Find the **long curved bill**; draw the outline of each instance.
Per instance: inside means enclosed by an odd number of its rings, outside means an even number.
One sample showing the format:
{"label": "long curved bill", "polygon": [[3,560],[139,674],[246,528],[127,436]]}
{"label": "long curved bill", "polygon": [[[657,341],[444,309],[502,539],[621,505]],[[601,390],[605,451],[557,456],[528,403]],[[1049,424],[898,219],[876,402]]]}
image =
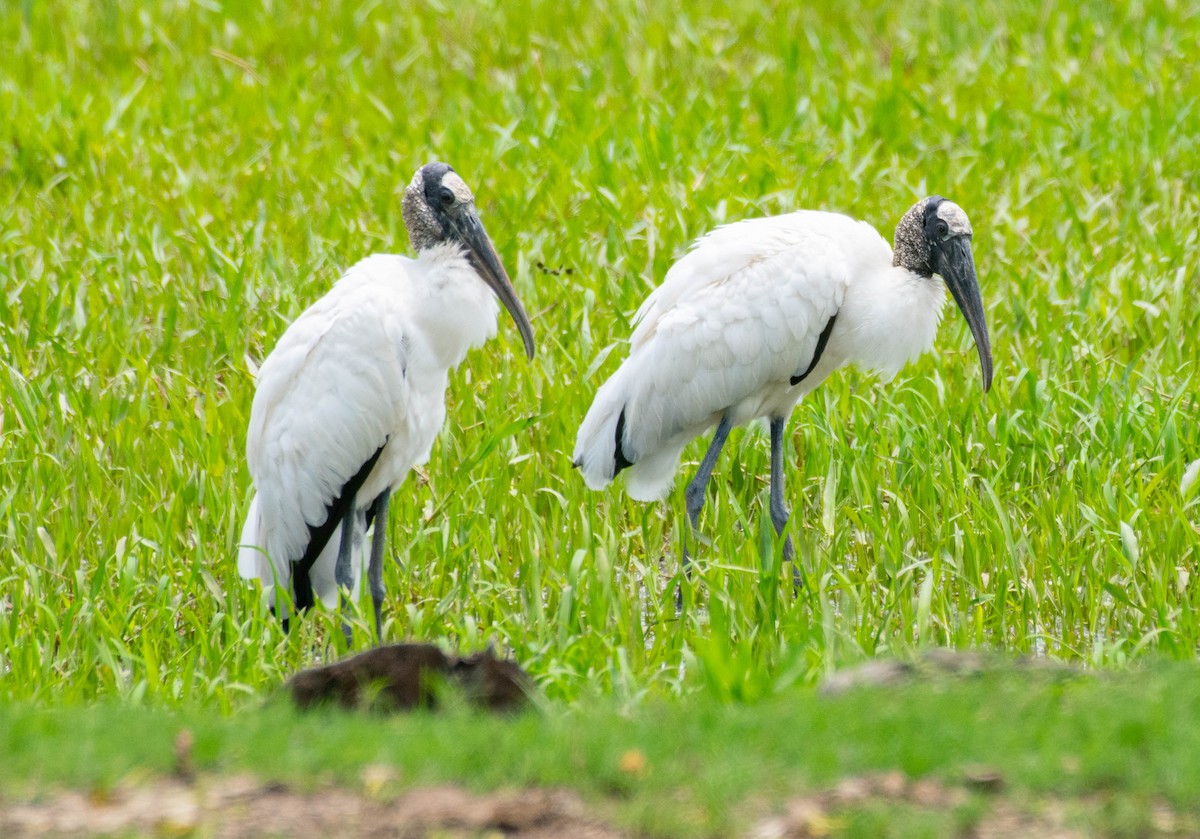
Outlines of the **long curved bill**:
{"label": "long curved bill", "polygon": [[985,392],[990,389],[993,376],[993,365],[989,336],[969,238],[965,236],[955,236],[946,242],[935,246],[935,269],[943,278],[965,318],[972,333],[981,362],[983,377],[983,387]]}
{"label": "long curved bill", "polygon": [[466,246],[468,258],[472,265],[501,301],[512,317],[521,335],[528,359],[532,359],[536,353],[532,326],[507,274],[502,266],[491,241],[476,214],[469,211],[463,214],[462,222],[456,231],[461,242]]}

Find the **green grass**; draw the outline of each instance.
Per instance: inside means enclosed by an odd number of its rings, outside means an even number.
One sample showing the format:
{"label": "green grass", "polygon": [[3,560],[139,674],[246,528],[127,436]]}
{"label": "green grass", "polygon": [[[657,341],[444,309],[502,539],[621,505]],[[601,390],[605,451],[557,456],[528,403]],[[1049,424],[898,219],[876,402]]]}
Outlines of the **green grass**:
{"label": "green grass", "polygon": [[[292,319],[363,254],[407,250],[398,199],[416,167],[434,157],[450,161],[475,189],[486,224],[535,322],[540,354],[527,364],[510,323],[451,378],[448,422],[426,470],[392,501],[387,634],[472,649],[490,639],[516,653],[549,698],[576,701],[604,692],[625,710],[659,702],[762,702],[766,714],[835,665],[932,646],[997,648],[1110,668],[1147,657],[1192,660],[1200,643],[1200,351],[1200,109],[1196,105],[1200,10],[1186,2],[847,3],[799,8],[736,1],[721,18],[666,2],[456,4],[131,2],[25,3],[0,7],[0,586],[0,699],[30,707],[109,701],[194,714],[243,708],[314,654],[308,638],[285,638],[235,572],[235,547],[250,488],[241,450],[254,386],[251,371]],[[674,611],[683,505],[636,505],[617,488],[592,494],[568,465],[575,432],[595,389],[623,356],[631,313],[693,238],[722,222],[803,207],[845,210],[886,233],[918,196],[944,194],[967,208],[995,351],[996,384],[985,398],[966,326],[949,314],[934,351],[886,385],[852,371],[836,376],[797,409],[789,429],[793,531],[810,587],[794,598],[765,517],[767,444],[760,429],[734,432],[701,524],[707,537],[681,618]],[[320,639],[338,634],[328,614],[310,622]]]}
{"label": "green grass", "polygon": [[[103,791],[135,777],[173,771],[175,734],[186,728],[193,735],[193,764],[199,772],[248,772],[311,790],[334,784],[360,790],[363,766],[384,764],[395,768],[398,786],[453,783],[481,790],[526,785],[577,788],[602,814],[651,836],[743,836],[748,823],[769,813],[788,797],[831,786],[845,774],[896,770],[956,787],[980,764],[1002,775],[1006,798],[1036,812],[1040,800],[1063,802],[1081,828],[1107,827],[1106,835],[1147,836],[1156,803],[1182,814],[1200,812],[1200,680],[1193,668],[1176,665],[1098,678],[1062,672],[1000,671],[976,677],[852,693],[834,700],[799,691],[752,706],[694,697],[683,714],[676,700],[646,702],[634,716],[621,714],[606,703],[584,702],[570,713],[526,714],[498,725],[491,718],[455,713],[435,719],[422,714],[383,719],[363,714],[298,714],[279,702],[223,720],[197,709],[177,712],[103,703],[86,709],[47,710],[22,704],[0,707],[0,789],[33,796],[55,783]],[[890,800],[849,807],[838,836],[964,835],[993,803],[977,795],[956,806],[926,809]],[[645,758],[640,772],[622,768],[622,757],[635,749]]]}

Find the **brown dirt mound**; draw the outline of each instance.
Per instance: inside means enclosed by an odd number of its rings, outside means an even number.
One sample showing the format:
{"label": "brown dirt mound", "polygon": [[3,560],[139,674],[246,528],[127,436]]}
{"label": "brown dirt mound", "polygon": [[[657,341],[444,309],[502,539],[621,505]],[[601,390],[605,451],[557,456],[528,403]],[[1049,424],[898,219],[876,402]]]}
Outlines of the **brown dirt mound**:
{"label": "brown dirt mound", "polygon": [[532,681],[515,661],[498,658],[491,649],[463,658],[448,656],[433,644],[407,643],[375,648],[332,664],[302,671],[288,680],[287,685],[296,704],[303,709],[324,704],[335,704],[345,708],[371,707],[378,710],[405,710],[421,707],[436,707],[440,688],[445,685],[454,686],[472,705],[496,711],[516,710],[526,705],[532,690]]}

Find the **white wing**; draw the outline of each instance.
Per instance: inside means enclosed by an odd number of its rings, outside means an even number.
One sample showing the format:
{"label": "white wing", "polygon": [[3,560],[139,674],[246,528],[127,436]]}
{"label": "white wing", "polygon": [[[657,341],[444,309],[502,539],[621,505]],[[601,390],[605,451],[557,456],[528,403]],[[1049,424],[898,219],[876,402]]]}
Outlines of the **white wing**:
{"label": "white wing", "polygon": [[[281,578],[290,578],[290,562],[300,558],[309,540],[308,526],[324,523],[328,505],[338,496],[343,486],[397,430],[403,428],[412,394],[406,368],[410,351],[404,298],[409,260],[393,256],[374,256],[358,264],[288,328],[259,371],[247,440],[247,459],[257,492],[255,515],[259,521],[257,545],[266,552]],[[359,498],[360,507],[371,500]]]}
{"label": "white wing", "polygon": [[710,424],[721,412],[733,409],[737,423],[762,415],[763,400],[790,387],[789,378],[805,371],[813,360],[819,336],[842,303],[851,272],[831,220],[848,219],[824,213],[804,212],[742,222],[720,228],[704,238],[669,271],[665,281],[640,308],[628,363],[640,371],[629,393],[627,441],[636,454],[652,451],[663,439]]}
{"label": "white wing", "polygon": [[804,373],[812,362],[821,333],[842,305],[850,278],[863,260],[891,251],[872,227],[839,214],[806,211],[745,221],[719,228],[704,238],[670,269],[662,285],[649,296],[637,313],[629,358],[600,390],[580,429],[575,458],[590,486],[602,486],[614,476],[615,428],[624,415],[624,453],[633,463],[626,483],[631,495],[638,499],[658,497],[668,488],[683,446],[729,411],[735,424],[757,417],[787,413],[802,392],[818,382],[838,362],[822,360],[820,375],[801,389],[790,386],[791,377]]}

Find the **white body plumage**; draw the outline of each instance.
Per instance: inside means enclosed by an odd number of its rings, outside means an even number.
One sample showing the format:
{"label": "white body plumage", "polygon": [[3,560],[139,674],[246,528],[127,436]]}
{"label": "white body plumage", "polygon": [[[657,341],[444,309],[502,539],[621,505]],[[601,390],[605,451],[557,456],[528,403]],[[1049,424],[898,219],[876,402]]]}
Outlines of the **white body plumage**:
{"label": "white body plumage", "polygon": [[[382,491],[397,488],[414,465],[425,463],[444,420],[448,372],[462,361],[469,349],[496,335],[498,302],[457,243],[450,242],[422,250],[418,259],[389,255],[371,255],[350,268],[333,288],[292,323],[259,370],[246,445],[248,463],[256,491],[242,534],[238,565],[242,577],[261,580],[274,606],[276,584],[288,587],[293,563],[309,543],[309,527],[324,523],[329,502],[381,445],[384,449],[356,497],[356,508],[364,511]],[[315,595],[330,606],[338,599],[334,573],[340,538],[340,525],[313,566],[311,576]],[[364,553],[360,544],[354,551],[353,572],[355,596],[361,579]]]}
{"label": "white body plumage", "polygon": [[[618,421],[622,423],[627,492],[637,500],[658,500],[670,490],[682,450],[688,442],[727,416],[735,426],[757,418],[786,417],[801,397],[818,386],[834,370],[850,363],[890,376],[932,345],[945,301],[944,284],[893,263],[893,251],[872,226],[836,213],[801,211],[779,216],[748,220],[721,227],[698,241],[693,250],[679,260],[638,310],[628,358],[600,389],[578,433],[574,457],[589,487],[601,488],[615,477]],[[810,370],[822,334],[836,314],[825,347]]]}

